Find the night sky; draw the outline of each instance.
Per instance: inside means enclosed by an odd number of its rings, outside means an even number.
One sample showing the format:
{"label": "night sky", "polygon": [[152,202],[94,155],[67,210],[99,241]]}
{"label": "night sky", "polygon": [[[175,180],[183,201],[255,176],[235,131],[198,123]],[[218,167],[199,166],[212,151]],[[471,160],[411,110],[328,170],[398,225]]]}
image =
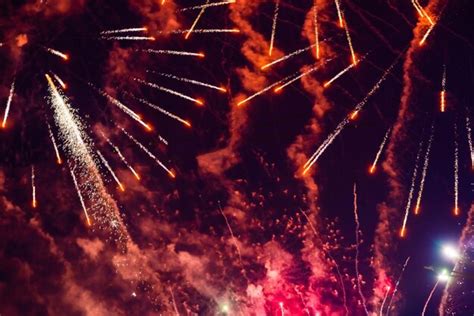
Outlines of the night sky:
{"label": "night sky", "polygon": [[[426,315],[474,315],[474,230],[472,129],[474,117],[474,2],[441,0],[269,0],[203,1],[153,0],[22,0],[0,2],[0,119],[5,125],[0,131],[0,315],[420,315],[427,302]],[[455,259],[443,256],[442,249],[449,243],[459,252]],[[305,50],[262,70],[262,66],[301,49]],[[418,216],[414,212],[422,181],[424,185]],[[328,86],[324,84],[352,64],[351,68]],[[408,213],[404,238],[400,236],[406,209]],[[380,148],[380,157],[372,174],[369,170]],[[305,165],[317,151],[317,158],[309,169]],[[294,78],[298,79],[278,91],[273,90]],[[449,281],[438,277],[445,268]],[[219,5],[190,8],[215,3]]]}

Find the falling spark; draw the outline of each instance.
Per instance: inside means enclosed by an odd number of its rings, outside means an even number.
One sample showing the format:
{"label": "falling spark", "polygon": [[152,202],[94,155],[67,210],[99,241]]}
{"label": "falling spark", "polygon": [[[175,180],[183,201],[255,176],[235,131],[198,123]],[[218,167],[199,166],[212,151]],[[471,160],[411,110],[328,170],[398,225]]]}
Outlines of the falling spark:
{"label": "falling spark", "polygon": [[441,112],[445,112],[446,102],[445,93],[446,95],[446,65],[444,65],[443,70],[442,85],[442,89],[440,93],[440,110]]}
{"label": "falling spark", "polygon": [[137,97],[130,93],[126,93],[135,99],[136,100],[154,109],[159,111],[169,117],[178,121],[182,123],[188,127],[191,127],[191,123],[174,114],[169,112],[166,110],[162,108],[157,105],[151,103],[144,99],[140,98]]}
{"label": "falling spark", "polygon": [[423,46],[424,45],[426,40],[436,25],[437,24],[431,24],[430,26],[419,43],[419,46]]}
{"label": "falling spark", "polygon": [[454,128],[454,215],[457,216],[460,214],[458,202],[459,198],[459,188],[458,190],[459,184],[459,156],[458,152],[459,150],[458,139],[457,124],[455,121]]}
{"label": "falling spark", "polygon": [[398,290],[398,287],[401,280],[403,276],[403,274],[407,266],[410,259],[408,256],[404,264],[396,283],[387,307],[387,311],[386,315],[388,316],[390,312],[391,306],[394,298]]}
{"label": "falling spark", "polygon": [[48,122],[47,124],[48,126],[48,130],[50,138],[52,142],[53,146],[56,156],[57,162],[58,164],[62,164],[62,160],[58,149],[56,141],[53,134],[50,126]]}
{"label": "falling spark", "polygon": [[[356,65],[358,62],[353,46],[352,41],[349,30],[346,22],[343,24],[345,31],[346,35],[350,51],[352,60],[352,64]],[[338,1],[339,0],[336,0],[336,4]]]}
{"label": "falling spark", "polygon": [[162,76],[180,81],[209,88],[221,91],[222,92],[226,92],[226,88],[220,87],[210,84],[195,80],[187,78],[175,76],[175,75],[165,73],[161,73],[153,71],[147,71],[147,72]]}
{"label": "falling spark", "polygon": [[145,49],[147,50],[142,50],[142,51],[155,54],[164,54],[173,55],[186,56],[190,56],[201,57],[201,58],[205,57],[205,54],[200,52],[196,53],[197,52],[178,51],[172,50],[163,50]]}
{"label": "falling spark", "polygon": [[141,143],[130,134],[124,129],[121,127],[119,127],[126,136],[131,140],[138,146],[151,158],[169,174],[172,178],[176,177],[174,173],[168,168],[152,153]]}
{"label": "falling spark", "polygon": [[381,144],[374,160],[369,170],[369,173],[373,174],[375,172],[376,166],[380,157],[382,153],[389,136],[391,131],[391,128],[389,128],[386,133]]}
{"label": "falling spark", "polygon": [[[190,35],[193,31],[198,22],[206,9],[206,7],[202,7],[199,13],[193,23],[190,29],[186,32],[185,39],[188,39]],[[206,3],[204,4],[208,5],[209,4],[209,0],[206,0]]]}
{"label": "falling spark", "polygon": [[470,151],[471,163],[471,167],[474,171],[474,151],[472,139],[472,132],[470,122],[469,113],[466,113],[466,122],[467,138]]}
{"label": "falling spark", "polygon": [[32,207],[35,208],[37,207],[36,193],[35,178],[35,169],[33,164],[31,167],[31,176],[32,194]]}
{"label": "falling spark", "polygon": [[143,126],[150,132],[152,128],[146,123],[145,123],[139,115],[124,104],[110,95],[104,91],[96,87],[90,83],[88,84],[100,94],[105,97],[108,101],[116,106],[132,118]]}
{"label": "falling spark", "polygon": [[176,316],[180,316],[177,306],[176,301],[174,295],[174,294],[171,287],[169,287],[169,290],[171,295],[173,306],[175,313]]}
{"label": "falling spark", "polygon": [[155,41],[156,39],[155,37],[149,36],[107,36],[102,36],[101,39],[108,40],[118,40],[137,41]]}
{"label": "falling spark", "polygon": [[425,303],[422,311],[421,316],[424,316],[430,301],[440,281],[439,278],[437,281],[430,292]]}
{"label": "falling spark", "polygon": [[431,148],[434,135],[434,120],[431,127],[431,132],[426,151],[424,158],[424,161],[422,173],[420,185],[417,197],[415,208],[415,215],[418,215],[420,210],[421,201],[424,188],[425,181],[427,173]]}
{"label": "falling spark", "polygon": [[319,35],[318,22],[318,11],[316,1],[315,2],[313,6],[313,21],[315,37],[315,44],[314,44],[316,47],[316,59],[319,59],[320,57]]}
{"label": "falling spark", "polygon": [[328,81],[323,84],[324,88],[326,88],[332,84],[332,82],[333,82],[343,75],[343,74],[347,72],[355,66],[357,65],[355,63],[351,63],[350,65],[338,73],[338,74]]}
{"label": "falling spark", "polygon": [[238,241],[234,235],[233,231],[227,218],[221,206],[220,201],[218,201],[218,203],[219,209],[224,218],[228,229],[231,235],[232,239],[233,242],[238,254],[240,262],[242,263],[242,258],[240,249],[238,245]]}
{"label": "falling spark", "polygon": [[380,309],[379,316],[382,316],[383,314],[383,309],[386,301],[390,292],[391,288],[392,287],[388,286],[386,288],[386,292],[383,299]]}
{"label": "falling spark", "polygon": [[272,54],[274,43],[275,36],[276,30],[277,18],[278,20],[279,6],[280,0],[276,0],[275,5],[274,13],[273,17],[272,28],[270,43],[269,50],[269,56],[273,55]]}
{"label": "falling spark", "polygon": [[313,44],[309,46],[295,51],[282,57],[271,62],[262,66],[261,69],[262,70],[263,70],[272,66],[276,64],[284,61],[290,58],[309,50],[317,45],[318,44]]}
{"label": "falling spark", "polygon": [[153,83],[145,81],[141,79],[137,78],[133,78],[133,80],[153,88],[172,94],[187,100],[193,101],[195,103],[199,105],[203,105],[204,104],[202,100],[193,98],[191,97],[171,89],[163,87]]}
{"label": "falling spark", "polygon": [[315,66],[293,78],[288,81],[287,81],[281,85],[280,85],[274,89],[274,92],[278,92],[280,91],[287,86],[293,83],[301,78],[310,74],[315,71],[319,68],[319,65],[317,65]]}
{"label": "falling spark", "polygon": [[343,27],[345,23],[344,22],[343,16],[340,6],[339,0],[334,0],[335,2],[336,7],[339,21],[339,25],[341,28]]}
{"label": "falling spark", "polygon": [[139,180],[141,179],[139,175],[135,170],[129,163],[124,156],[118,147],[111,142],[103,133],[102,136],[106,139],[107,143],[111,146],[118,155],[122,161],[126,166],[133,174],[135,176],[137,180]]}
{"label": "falling spark", "polygon": [[414,1],[418,7],[421,13],[421,15],[425,17],[431,25],[434,25],[434,23],[430,16],[427,13],[424,9],[419,3],[418,0],[414,0]]}
{"label": "falling spark", "polygon": [[302,174],[305,175],[312,166],[319,158],[326,149],[334,140],[349,122],[351,118],[361,110],[362,110],[368,101],[371,96],[379,89],[381,85],[389,75],[391,71],[398,62],[403,53],[403,51],[385,71],[381,77],[363,99],[355,107],[350,116],[343,119],[336,128],[326,139],[307,161],[304,165]]}
{"label": "falling spark", "polygon": [[67,89],[67,85],[66,84],[57,74],[53,73],[52,74],[53,76],[60,85],[64,90]]}
{"label": "falling spark", "polygon": [[99,150],[96,151],[102,162],[113,178],[119,187],[121,191],[125,191],[125,189],[124,187],[118,178],[108,162]]}
{"label": "falling spark", "polygon": [[9,94],[6,105],[4,116],[2,124],[2,128],[5,128],[10,109],[11,103],[13,98],[15,87],[15,78],[12,82],[10,89]]}
{"label": "falling spark", "polygon": [[74,185],[80,201],[86,220],[88,225],[91,226],[91,221],[82,195],[76,178],[74,174],[74,169],[70,169],[70,171],[73,181]]}
{"label": "falling spark", "polygon": [[188,7],[183,8],[177,11],[181,12],[191,10],[201,9],[206,8],[231,4],[236,2],[236,0],[228,0],[230,1],[226,1],[211,3],[189,7]]}
{"label": "falling spark", "polygon": [[360,279],[359,266],[359,256],[360,234],[360,224],[358,215],[357,198],[357,188],[355,183],[354,182],[353,191],[353,197],[354,215],[356,226],[355,234],[356,242],[355,268],[357,284],[358,292],[362,302],[365,311],[368,316],[369,314],[368,310],[365,297],[362,291]]}
{"label": "falling spark", "polygon": [[136,32],[146,32],[148,31],[147,27],[138,27],[134,28],[128,28],[113,30],[109,30],[100,32],[101,35],[105,35],[121,33]]}
{"label": "falling spark", "polygon": [[164,31],[160,31],[155,34],[178,34],[197,33],[240,33],[239,29],[232,28],[234,29],[195,29],[189,30],[191,29],[185,30],[180,30]]}
{"label": "falling spark", "polygon": [[423,145],[423,140],[420,140],[419,146],[415,162],[415,166],[413,172],[410,188],[406,206],[405,211],[405,213],[402,226],[400,233],[400,237],[404,238],[406,235],[406,226],[409,213],[413,197],[416,181],[418,174],[419,164],[420,162]]}
{"label": "falling spark", "polygon": [[55,55],[61,58],[66,61],[69,60],[69,56],[66,54],[57,50],[51,48],[45,47],[43,48],[45,49],[50,53]]}
{"label": "falling spark", "polygon": [[420,7],[419,8],[419,3],[418,5],[417,1],[413,0],[411,0],[412,3],[418,13],[420,17],[423,17],[424,15]]}
{"label": "falling spark", "polygon": [[280,312],[281,312],[281,316],[284,316],[285,313],[284,308],[283,302],[279,302]]}

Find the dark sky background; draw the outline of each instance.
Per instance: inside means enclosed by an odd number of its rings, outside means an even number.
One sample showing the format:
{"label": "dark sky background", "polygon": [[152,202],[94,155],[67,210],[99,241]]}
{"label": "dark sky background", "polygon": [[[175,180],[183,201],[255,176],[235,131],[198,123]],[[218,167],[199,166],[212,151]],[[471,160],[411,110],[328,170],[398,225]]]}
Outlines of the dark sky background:
{"label": "dark sky background", "polygon": [[[378,314],[383,298],[379,290],[396,282],[406,258],[410,257],[389,315],[419,315],[437,275],[425,266],[454,268],[452,263],[441,257],[440,248],[447,242],[460,245],[464,255],[457,270],[463,275],[452,280],[445,315],[472,315],[474,311],[474,270],[472,206],[472,174],[465,115],[472,117],[474,74],[473,1],[419,1],[438,22],[423,47],[416,47],[420,19],[410,1],[382,0],[362,1],[340,0],[357,55],[367,57],[323,92],[321,85],[351,62],[344,30],[338,27],[334,0],[317,0],[323,59],[333,58],[319,70],[275,94],[270,90],[238,108],[237,102],[272,83],[315,63],[314,51],[302,53],[263,72],[259,66],[310,44],[304,30],[312,30],[312,1],[280,1],[273,57],[267,57],[275,2],[239,0],[234,4],[206,9],[196,28],[238,28],[240,33],[193,34],[185,41],[183,34],[160,34],[191,26],[199,10],[176,11],[197,4],[193,1],[149,0],[79,1],[5,1],[0,4],[0,102],[2,116],[13,77],[16,88],[6,128],[0,134],[0,315],[282,315],[345,315],[341,278],[350,315],[364,315],[355,279],[355,229],[352,189],[357,184],[361,236],[359,263],[368,310]],[[105,167],[98,164],[102,180],[96,180],[102,200],[84,196],[94,225],[87,227],[69,169],[72,159],[59,139],[63,164],[57,166],[47,127],[48,121],[58,139],[61,130],[55,122],[44,73],[53,71],[69,84],[65,93],[82,121],[93,153],[100,149],[127,190],[121,193]],[[420,141],[427,142],[433,121],[435,130],[420,216],[409,215],[406,239],[398,238]],[[397,57],[399,62],[359,114],[330,145],[307,176],[301,177],[301,165],[365,96]],[[99,38],[100,31],[146,25],[154,41],[109,41]],[[150,133],[91,88],[88,83],[104,90],[130,107],[154,127]],[[204,107],[133,81],[134,76],[206,101]],[[122,126],[176,173],[174,180],[117,128]],[[225,87],[226,93],[154,75],[146,70],[168,73]],[[192,122],[192,129],[132,99],[128,91]],[[454,194],[454,140],[459,144],[459,217],[453,216]],[[147,48],[205,52],[205,58],[149,54],[140,50]],[[143,178],[138,182],[101,135],[106,133]],[[373,176],[367,171],[388,128],[395,126]],[[447,70],[447,112],[439,113],[439,100],[444,64]],[[436,316],[444,286],[441,282],[426,313]],[[31,165],[36,169],[37,208],[31,208]],[[68,62],[46,52],[44,46],[69,53]],[[104,202],[114,215],[104,215],[99,209]],[[27,44],[18,46],[18,35],[27,35]],[[86,186],[91,177],[78,175],[81,185]],[[170,142],[167,146],[159,141],[158,134]]]}

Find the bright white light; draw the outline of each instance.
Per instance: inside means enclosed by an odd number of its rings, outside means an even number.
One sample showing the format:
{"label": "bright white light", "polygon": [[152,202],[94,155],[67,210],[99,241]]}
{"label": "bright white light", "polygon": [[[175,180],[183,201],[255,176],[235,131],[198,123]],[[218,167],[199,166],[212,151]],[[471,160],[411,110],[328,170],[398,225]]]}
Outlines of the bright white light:
{"label": "bright white light", "polygon": [[447,269],[443,269],[438,275],[438,277],[437,275],[439,281],[444,282],[449,281],[450,277],[450,274]]}
{"label": "bright white light", "polygon": [[459,258],[460,256],[460,254],[458,250],[452,245],[444,245],[442,248],[442,254],[447,258],[451,260],[454,260]]}
{"label": "bright white light", "polygon": [[221,307],[221,311],[224,313],[228,313],[229,311],[229,305],[227,304],[223,304]]}

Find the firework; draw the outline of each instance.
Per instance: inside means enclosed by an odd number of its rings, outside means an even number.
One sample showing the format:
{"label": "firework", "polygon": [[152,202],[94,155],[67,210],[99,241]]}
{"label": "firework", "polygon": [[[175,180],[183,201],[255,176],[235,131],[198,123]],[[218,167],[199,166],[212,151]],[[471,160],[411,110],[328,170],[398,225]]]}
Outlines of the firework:
{"label": "firework", "polygon": [[177,11],[184,11],[201,9],[206,8],[231,4],[236,2],[236,0],[229,0],[231,1],[226,1],[210,3],[199,5],[183,8]]}
{"label": "firework", "polygon": [[340,7],[340,5],[339,0],[334,0],[336,6],[338,17],[339,23],[339,27],[343,27],[345,23],[344,22],[342,11]]}
{"label": "firework", "polygon": [[419,46],[423,46],[425,44],[426,40],[436,25],[437,24],[431,24],[422,38],[419,43]]}
{"label": "firework", "polygon": [[459,147],[457,137],[458,139],[457,124],[455,121],[454,128],[454,209],[453,211],[455,216],[458,216],[460,214],[459,205]]}
{"label": "firework", "polygon": [[[193,23],[190,29],[186,32],[185,39],[188,39],[190,35],[193,31],[198,22],[206,9],[206,7],[202,7],[199,13]],[[206,0],[205,6],[209,4],[209,0]]]}
{"label": "firework", "polygon": [[446,90],[446,65],[444,65],[443,70],[442,85],[442,89],[440,93],[440,110],[441,112],[445,112],[446,102],[446,96],[445,98]]}
{"label": "firework", "polygon": [[222,92],[226,92],[226,89],[222,87],[217,86],[199,81],[187,78],[175,76],[175,75],[165,73],[161,73],[153,71],[147,71],[147,72],[155,74],[161,76],[169,78],[183,82],[189,83],[213,89],[218,90]]}
{"label": "firework", "polygon": [[270,67],[276,64],[284,61],[290,58],[309,50],[317,45],[318,44],[313,44],[309,46],[295,51],[282,57],[271,62],[262,66],[261,69],[261,70],[265,70],[265,69]]}
{"label": "firework", "polygon": [[9,95],[7,101],[5,110],[2,124],[2,128],[5,128],[9,113],[11,104],[13,98],[15,87],[15,78],[12,82],[9,92]]}
{"label": "firework", "polygon": [[383,315],[383,311],[385,303],[389,295],[391,288],[392,287],[388,286],[386,288],[386,292],[383,299],[380,309],[379,314],[379,316],[382,316]]}
{"label": "firework", "polygon": [[[347,24],[347,22],[346,21],[343,25],[345,30],[347,40],[351,55],[352,63],[352,64],[356,65],[358,62],[353,46],[351,37]],[[336,0],[337,3],[338,0]]]}
{"label": "firework", "polygon": [[175,178],[176,177],[174,173],[167,167],[152,153],[141,143],[130,134],[124,129],[121,127],[119,127],[126,136],[131,140],[151,158],[161,167],[173,178]]}
{"label": "firework", "polygon": [[37,207],[36,191],[35,180],[35,169],[33,164],[31,167],[31,177],[32,195],[32,207],[35,208]]}
{"label": "firework", "polygon": [[284,316],[285,312],[284,306],[283,302],[279,302],[280,313],[282,313],[279,315]]}
{"label": "firework", "polygon": [[234,235],[234,234],[231,227],[229,222],[220,204],[220,200],[218,203],[218,204],[220,212],[224,218],[228,229],[235,247],[237,251],[239,258],[239,259],[242,264],[242,258],[240,249],[238,243],[238,241]]}
{"label": "firework", "polygon": [[201,34],[212,33],[240,33],[240,30],[235,28],[231,29],[227,29],[223,28],[224,29],[192,29],[180,30],[164,31],[160,31],[155,34],[178,34],[197,33]]}
{"label": "firework", "polygon": [[439,278],[437,281],[430,292],[426,300],[422,311],[421,316],[424,316],[426,312],[427,308],[432,297],[440,281]]}
{"label": "firework", "polygon": [[106,40],[113,40],[132,41],[155,41],[156,39],[155,37],[151,36],[102,36],[101,39]]}
{"label": "firework", "polygon": [[315,50],[316,55],[316,59],[319,59],[320,57],[319,35],[318,22],[318,11],[316,1],[315,2],[313,6],[313,22],[314,26],[315,42],[316,52]]}
{"label": "firework", "polygon": [[357,196],[357,188],[355,183],[353,189],[353,203],[354,217],[356,225],[355,232],[356,243],[355,268],[358,292],[362,302],[363,307],[367,315],[370,315],[367,308],[366,299],[363,293],[360,280],[361,276],[359,272],[359,256],[360,234],[360,224],[358,215]]}
{"label": "firework", "polygon": [[62,160],[58,149],[56,141],[53,134],[50,126],[49,123],[47,123],[49,135],[55,152],[56,158],[58,164],[62,164]]}
{"label": "firework", "polygon": [[407,257],[396,283],[395,284],[394,289],[393,291],[387,307],[387,311],[386,315],[388,316],[389,315],[393,300],[398,290],[398,287],[403,276],[403,274],[407,266],[410,259],[410,257]]}
{"label": "firework", "polygon": [[470,153],[471,161],[471,167],[474,171],[474,151],[472,139],[472,133],[469,115],[469,113],[466,113],[466,117],[465,121],[466,125],[467,137]]}
{"label": "firework", "polygon": [[96,151],[100,159],[115,181],[119,187],[121,191],[125,191],[125,189],[124,187],[118,178],[108,162],[99,150]]}
{"label": "firework", "polygon": [[126,93],[136,100],[154,109],[159,111],[167,116],[184,124],[185,126],[190,127],[191,127],[191,123],[172,113],[164,109],[157,105],[153,104],[142,98],[139,98],[130,93]]}
{"label": "firework", "polygon": [[97,88],[90,83],[88,84],[100,94],[105,97],[108,101],[116,106],[121,110],[128,115],[133,119],[143,126],[149,131],[151,131],[151,126],[143,121],[141,117],[127,106],[104,91],[98,88]]}
{"label": "firework", "polygon": [[91,226],[91,221],[82,195],[75,175],[74,174],[74,169],[70,169],[70,171],[77,194],[79,198],[81,206],[83,210],[88,225]]}
{"label": "firework", "polygon": [[138,181],[139,180],[141,179],[139,175],[135,170],[129,163],[121,152],[119,148],[115,145],[103,134],[102,135],[106,140],[109,145],[110,145],[120,158],[121,160],[132,173]]}
{"label": "firework", "polygon": [[169,290],[171,295],[173,306],[174,311],[176,315],[176,316],[180,316],[177,306],[176,301],[174,295],[174,294],[171,287],[169,287]]}
{"label": "firework", "polygon": [[272,54],[274,44],[274,40],[276,31],[276,28],[279,10],[279,6],[280,0],[276,0],[275,5],[273,17],[272,28],[271,36],[270,41],[269,52],[269,56],[273,55]]}
{"label": "firework", "polygon": [[338,79],[340,77],[345,73],[347,72],[355,66],[357,65],[355,63],[351,63],[348,67],[345,68],[337,74],[331,79],[329,81],[325,82],[323,86],[326,88],[331,85],[331,83]]}
{"label": "firework", "polygon": [[295,82],[301,78],[308,75],[317,70],[320,66],[321,65],[316,65],[305,71],[301,73],[297,76],[285,82],[274,89],[274,92],[278,92],[280,91],[287,86]]}
{"label": "firework", "polygon": [[418,3],[416,2],[418,1],[412,0],[411,1],[414,7],[418,13],[420,17],[423,17],[424,15]]}
{"label": "firework", "polygon": [[385,134],[385,135],[381,144],[380,145],[375,158],[369,170],[369,173],[373,174],[374,173],[379,159],[382,153],[386,143],[389,137],[391,130],[391,128],[389,128]]}
{"label": "firework", "polygon": [[133,80],[138,82],[144,85],[169,93],[190,101],[192,101],[197,104],[199,105],[203,105],[204,103],[202,100],[194,98],[191,97],[171,89],[163,87],[154,83],[148,82],[138,78],[133,78]]}
{"label": "firework", "polygon": [[424,162],[423,167],[420,184],[415,207],[415,214],[418,215],[419,213],[423,191],[429,163],[430,153],[433,139],[434,135],[434,120],[433,123],[431,127],[431,132],[426,151],[424,158]]}
{"label": "firework", "polygon": [[158,50],[150,49],[146,49],[141,51],[155,54],[166,54],[170,55],[187,56],[201,57],[201,58],[205,57],[205,54],[200,52],[189,52],[185,51],[167,50]]}
{"label": "firework", "polygon": [[67,89],[67,85],[66,84],[57,74],[53,73],[52,74],[53,76],[60,85],[63,90]]}
{"label": "firework", "polygon": [[400,237],[404,238],[406,234],[406,226],[410,208],[411,206],[414,191],[417,177],[418,175],[419,164],[420,162],[423,145],[423,140],[421,140],[419,144],[419,146],[415,162],[415,165],[412,176],[410,188],[408,197],[405,210],[405,215],[404,215],[402,227],[400,231]]}
{"label": "firework", "polygon": [[51,48],[45,47],[43,48],[48,52],[61,58],[66,61],[69,60],[69,56],[67,54],[57,50]]}
{"label": "firework", "polygon": [[105,35],[116,34],[134,32],[146,32],[148,31],[147,27],[137,27],[133,28],[128,28],[113,30],[108,30],[100,32],[100,35]]}

